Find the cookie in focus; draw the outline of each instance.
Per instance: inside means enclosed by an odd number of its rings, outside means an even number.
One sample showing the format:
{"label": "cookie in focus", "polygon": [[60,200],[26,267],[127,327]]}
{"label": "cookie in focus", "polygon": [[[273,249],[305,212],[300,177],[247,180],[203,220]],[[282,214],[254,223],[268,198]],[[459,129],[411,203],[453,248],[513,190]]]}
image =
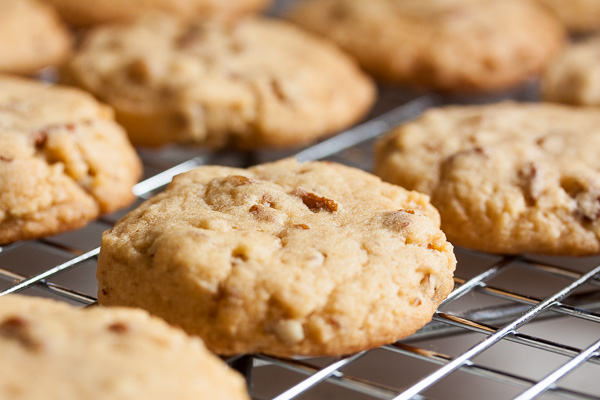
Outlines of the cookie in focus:
{"label": "cookie in focus", "polygon": [[212,166],[202,167],[176,177],[168,188],[126,216],[104,235],[98,264],[99,302],[104,305],[123,305],[141,307],[202,338],[210,349],[220,354],[261,352],[285,356],[314,356],[347,354],[393,342],[413,333],[429,321],[436,309],[453,288],[453,273],[456,263],[452,246],[439,228],[439,215],[425,195],[382,182],[371,174],[335,163],[315,162],[301,164],[292,159],[245,169]]}

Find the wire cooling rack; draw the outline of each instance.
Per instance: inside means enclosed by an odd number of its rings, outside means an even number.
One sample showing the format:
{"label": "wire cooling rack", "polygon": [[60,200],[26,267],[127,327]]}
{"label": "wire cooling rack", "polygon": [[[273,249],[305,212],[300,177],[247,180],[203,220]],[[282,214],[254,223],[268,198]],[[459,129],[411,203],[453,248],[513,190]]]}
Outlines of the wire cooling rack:
{"label": "wire cooling rack", "polygon": [[[370,399],[600,399],[600,257],[572,258],[523,255],[507,256],[482,253],[456,248],[458,264],[455,280],[455,289],[435,314],[432,322],[410,337],[387,346],[337,358],[310,358],[284,359],[258,354],[233,357],[225,360],[245,375],[252,398],[256,400],[313,399],[341,400]],[[477,99],[470,97],[443,98],[391,88],[381,88],[379,102],[364,123],[311,147],[288,152],[212,153],[195,148],[173,147],[157,151],[139,150],[145,166],[145,179],[133,188],[138,200],[130,209],[159,191],[177,174],[201,165],[214,164],[242,167],[294,155],[301,160],[328,159],[367,170],[372,167],[372,146],[375,139],[390,128],[415,117],[430,107],[448,102],[455,103],[493,101],[506,97],[522,100],[532,100],[530,87],[515,92]],[[19,292],[27,295],[50,297],[83,306],[95,304],[97,291],[95,272],[101,233],[112,226],[127,210],[101,218],[80,230],[39,240],[20,242],[0,248],[0,296]]]}
{"label": "wire cooling rack", "polygon": [[[432,322],[412,336],[396,343],[345,357],[285,359],[258,354],[233,357],[225,361],[245,375],[252,397],[257,400],[270,399],[422,399],[524,399],[541,398],[600,399],[600,257],[570,258],[529,256],[503,256],[476,252],[457,248],[458,264],[455,289],[435,315]],[[94,304],[96,291],[95,270],[101,234],[127,211],[122,211],[94,222],[80,230],[34,241],[20,242],[0,248],[0,295],[19,292],[30,295],[51,297],[81,305]],[[416,117],[425,110],[446,100],[429,95],[383,90],[380,102],[366,122],[327,140],[292,154],[301,160],[327,159],[370,170],[373,140],[397,124]],[[282,153],[210,153],[191,148],[174,147],[159,151],[140,151],[146,167],[147,178],[133,188],[139,200],[133,207],[162,189],[174,175],[204,164],[243,166],[289,155]]]}

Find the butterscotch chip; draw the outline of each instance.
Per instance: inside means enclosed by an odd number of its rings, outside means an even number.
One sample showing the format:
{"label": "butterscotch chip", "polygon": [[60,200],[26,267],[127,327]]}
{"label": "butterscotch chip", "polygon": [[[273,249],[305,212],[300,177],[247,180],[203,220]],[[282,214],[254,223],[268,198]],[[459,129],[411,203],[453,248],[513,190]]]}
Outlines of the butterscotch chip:
{"label": "butterscotch chip", "polygon": [[358,59],[363,68],[385,81],[451,91],[479,91],[503,89],[519,83],[540,72],[561,46],[564,38],[564,28],[542,5],[527,0],[308,0],[300,3],[291,13],[290,18],[305,28],[330,38]]}
{"label": "butterscotch chip", "polygon": [[0,245],[20,240],[35,238],[81,227],[101,213],[108,213],[131,203],[134,199],[132,188],[141,174],[141,164],[124,131],[113,121],[111,109],[94,100],[91,96],[76,89],[57,86],[49,86],[35,81],[0,75]]}
{"label": "butterscotch chip", "polygon": [[569,31],[577,33],[584,33],[600,29],[600,3],[596,0],[537,0],[542,4],[547,7],[558,17],[560,21],[566,25]]}
{"label": "butterscotch chip", "polygon": [[28,74],[46,66],[60,64],[66,59],[70,52],[71,40],[66,28],[54,10],[49,6],[41,1],[33,0],[1,0],[0,5],[0,72]]}
{"label": "butterscotch chip", "polygon": [[431,110],[418,119],[391,131],[377,144],[375,172],[384,180],[427,193],[441,214],[442,228],[453,244],[496,253],[542,253],[556,255],[586,255],[600,253],[600,115],[597,111],[549,104],[530,104],[502,103],[483,106],[450,107]]}
{"label": "butterscotch chip", "polygon": [[430,320],[435,310],[453,287],[452,276],[456,262],[451,246],[438,228],[439,216],[425,195],[388,184],[365,172],[337,164],[316,162],[300,164],[292,159],[243,169],[221,167],[202,167],[176,177],[167,190],[146,202],[125,217],[103,236],[98,268],[99,302],[104,305],[129,305],[143,308],[203,338],[210,349],[221,354],[262,352],[286,356],[346,354],[392,342],[411,334]]}
{"label": "butterscotch chip", "polygon": [[135,144],[153,146],[176,142],[192,142],[214,147],[232,146],[242,148],[298,146],[347,127],[361,118],[373,103],[375,89],[370,79],[360,71],[353,61],[331,44],[284,22],[254,18],[232,23],[201,20],[185,23],[164,17],[155,16],[143,19],[134,24],[99,28],[92,33],[67,68],[66,79],[91,92],[114,107],[119,121],[124,125]]}
{"label": "butterscotch chip", "polygon": [[204,398],[223,400],[249,400],[243,379],[216,357],[207,351],[200,339],[191,337],[141,310],[93,307],[81,310],[52,300],[13,295],[0,298],[0,351],[4,359],[0,364],[0,398],[26,400],[98,400],[143,398],[148,400],[169,399],[193,400]]}
{"label": "butterscotch chip", "polygon": [[231,18],[258,11],[265,8],[272,1],[268,0],[143,0],[128,0],[124,1],[114,0],[95,0],[91,1],[71,0],[45,0],[53,5],[68,23],[75,26],[91,26],[101,24],[129,21],[136,19],[144,12],[160,12],[167,13],[180,18],[189,18],[194,16],[224,18]]}
{"label": "butterscotch chip", "polygon": [[544,75],[542,82],[542,95],[545,100],[565,103],[575,105],[600,106],[600,80],[598,79],[600,71],[600,35],[595,35],[581,42],[572,44],[551,63]]}

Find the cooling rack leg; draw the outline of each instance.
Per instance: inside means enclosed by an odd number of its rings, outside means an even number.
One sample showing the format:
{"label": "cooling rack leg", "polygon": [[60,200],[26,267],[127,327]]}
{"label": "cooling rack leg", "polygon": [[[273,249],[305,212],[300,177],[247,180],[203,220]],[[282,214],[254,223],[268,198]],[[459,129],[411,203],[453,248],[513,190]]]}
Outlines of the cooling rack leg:
{"label": "cooling rack leg", "polygon": [[241,373],[244,377],[246,381],[247,386],[249,393],[252,393],[252,386],[253,378],[252,380],[253,366],[253,357],[249,355],[246,355],[241,357],[230,363],[231,367]]}

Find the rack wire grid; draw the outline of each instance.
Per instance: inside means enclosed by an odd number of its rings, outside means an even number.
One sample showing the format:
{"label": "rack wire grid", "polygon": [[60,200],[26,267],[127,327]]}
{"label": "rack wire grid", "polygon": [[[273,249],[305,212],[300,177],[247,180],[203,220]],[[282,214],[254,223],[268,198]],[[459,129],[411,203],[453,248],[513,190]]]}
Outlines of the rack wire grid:
{"label": "rack wire grid", "polygon": [[[455,289],[434,315],[432,322],[410,337],[389,345],[337,358],[304,358],[284,359],[260,354],[242,355],[226,359],[227,363],[245,375],[252,398],[256,400],[313,399],[343,400],[366,399],[600,399],[600,257],[572,258],[525,255],[509,256],[482,253],[456,247],[458,265],[455,280]],[[514,92],[483,98],[444,98],[392,88],[381,88],[379,100],[372,113],[362,124],[300,151],[238,153],[226,151],[212,153],[197,148],[176,146],[157,151],[139,150],[145,166],[145,179],[133,188],[138,200],[129,210],[159,191],[177,174],[203,164],[216,164],[243,167],[292,155],[303,161],[326,159],[369,170],[372,162],[372,147],[374,140],[394,126],[417,116],[430,107],[446,103],[494,101],[503,98],[531,100],[531,84]],[[20,242],[0,248],[0,296],[19,292],[26,295],[50,297],[81,306],[93,305],[96,300],[95,270],[101,234],[128,210],[103,217],[80,230],[33,241]]]}

